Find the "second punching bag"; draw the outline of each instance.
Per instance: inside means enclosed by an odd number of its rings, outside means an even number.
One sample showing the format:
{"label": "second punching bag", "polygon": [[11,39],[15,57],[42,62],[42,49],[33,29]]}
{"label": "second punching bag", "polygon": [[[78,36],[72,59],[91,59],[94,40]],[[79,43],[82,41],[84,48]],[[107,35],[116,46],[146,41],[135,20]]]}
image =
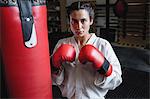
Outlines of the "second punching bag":
{"label": "second punching bag", "polygon": [[21,98],[42,99],[46,98],[47,99],[51,99],[52,97],[51,71],[50,68],[49,52],[48,41],[47,20],[46,0],[0,0],[0,24],[1,28],[0,35],[1,39],[2,55],[4,66],[4,70],[6,82],[10,98]]}

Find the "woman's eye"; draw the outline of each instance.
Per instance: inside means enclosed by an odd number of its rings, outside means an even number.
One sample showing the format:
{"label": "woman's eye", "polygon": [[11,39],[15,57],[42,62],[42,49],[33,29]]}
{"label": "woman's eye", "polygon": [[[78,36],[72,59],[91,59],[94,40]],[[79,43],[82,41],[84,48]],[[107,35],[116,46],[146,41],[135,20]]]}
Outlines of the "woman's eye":
{"label": "woman's eye", "polygon": [[83,23],[87,20],[84,19],[82,19],[81,22]]}
{"label": "woman's eye", "polygon": [[76,20],[72,20],[71,22],[72,24],[76,24],[78,22]]}

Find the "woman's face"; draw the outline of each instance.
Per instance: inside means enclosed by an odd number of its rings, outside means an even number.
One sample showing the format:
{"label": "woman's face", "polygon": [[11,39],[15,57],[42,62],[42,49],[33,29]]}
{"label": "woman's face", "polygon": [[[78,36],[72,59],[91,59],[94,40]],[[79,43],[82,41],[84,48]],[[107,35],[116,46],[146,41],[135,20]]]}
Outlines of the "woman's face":
{"label": "woman's face", "polygon": [[74,10],[70,15],[70,26],[71,30],[74,34],[74,35],[78,37],[82,37],[89,33],[90,25],[94,24],[93,23],[93,19],[90,18],[88,11],[84,10],[85,9],[82,9],[78,10]]}

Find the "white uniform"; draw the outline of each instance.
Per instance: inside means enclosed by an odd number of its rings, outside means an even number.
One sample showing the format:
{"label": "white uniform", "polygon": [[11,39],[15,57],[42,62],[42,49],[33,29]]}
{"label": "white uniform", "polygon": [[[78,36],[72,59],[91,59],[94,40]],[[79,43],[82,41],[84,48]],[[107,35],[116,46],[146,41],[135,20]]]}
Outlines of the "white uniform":
{"label": "white uniform", "polygon": [[62,43],[65,44],[70,44],[74,46],[76,51],[76,60],[72,63],[63,63],[63,69],[60,75],[52,77],[53,81],[53,85],[57,85],[60,89],[62,93],[62,95],[68,98],[69,99],[104,99],[104,97],[108,91],[108,90],[112,90],[114,89],[121,84],[122,80],[121,76],[122,74],[121,67],[119,62],[109,42],[104,39],[101,38],[96,36],[95,34],[92,34],[91,38],[87,41],[87,44],[91,44],[100,50],[108,61],[112,64],[113,71],[111,75],[109,77],[105,77],[101,75],[93,68],[92,63],[89,62],[85,64],[81,64],[78,59],[79,51],[80,50],[76,42],[74,37],[65,38],[58,41],[58,42],[54,50],[55,53],[55,51]]}

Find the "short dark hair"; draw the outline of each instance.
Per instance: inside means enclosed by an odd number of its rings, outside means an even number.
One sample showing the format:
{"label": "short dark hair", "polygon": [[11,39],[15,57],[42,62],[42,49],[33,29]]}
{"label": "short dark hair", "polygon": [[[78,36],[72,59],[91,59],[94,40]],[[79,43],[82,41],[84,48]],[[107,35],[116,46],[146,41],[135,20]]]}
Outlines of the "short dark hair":
{"label": "short dark hair", "polygon": [[90,2],[78,1],[79,2],[75,2],[71,4],[71,5],[67,7],[67,10],[68,18],[70,14],[75,10],[77,10],[84,9],[88,11],[89,15],[93,20],[94,18],[94,11],[93,6]]}

